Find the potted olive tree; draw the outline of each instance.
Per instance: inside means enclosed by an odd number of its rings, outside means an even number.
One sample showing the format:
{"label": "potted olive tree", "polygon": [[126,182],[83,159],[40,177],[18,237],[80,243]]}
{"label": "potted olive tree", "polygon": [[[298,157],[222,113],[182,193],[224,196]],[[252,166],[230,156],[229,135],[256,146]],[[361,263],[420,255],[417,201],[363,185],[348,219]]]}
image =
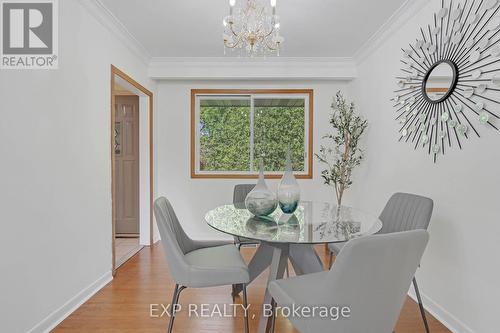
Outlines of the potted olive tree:
{"label": "potted olive tree", "polygon": [[340,212],[344,191],[352,185],[352,172],[355,167],[360,164],[363,158],[363,152],[359,147],[359,141],[367,126],[367,121],[356,114],[354,103],[347,103],[340,90],[336,95],[334,102],[332,104],[332,113],[329,121],[332,127],[332,132],[322,137],[331,144],[326,146],[321,145],[318,154],[315,154],[316,158],[327,167],[321,173],[324,183],[335,188],[338,212]]}

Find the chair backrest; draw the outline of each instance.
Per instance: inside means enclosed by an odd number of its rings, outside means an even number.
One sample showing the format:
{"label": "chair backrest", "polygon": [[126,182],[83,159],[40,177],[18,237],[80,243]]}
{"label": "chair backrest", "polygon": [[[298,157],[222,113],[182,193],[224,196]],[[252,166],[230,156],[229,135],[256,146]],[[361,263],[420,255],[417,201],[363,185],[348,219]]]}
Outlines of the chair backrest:
{"label": "chair backrest", "polygon": [[432,215],[433,207],[433,203],[432,199],[414,194],[404,193],[394,193],[391,197],[379,217],[383,224],[383,226],[379,233],[388,233],[420,229],[427,229]]}
{"label": "chair backrest", "polygon": [[337,257],[335,263],[327,275],[320,298],[314,301],[318,304],[337,306],[349,306],[351,318],[345,319],[340,319],[333,323],[329,320],[310,321],[309,325],[318,325],[309,332],[330,332],[383,333],[392,332],[396,324],[408,290],[425,248],[428,241],[428,232],[424,230],[411,231],[362,237],[348,241]]}
{"label": "chair backrest", "polygon": [[234,186],[233,197],[233,203],[236,207],[237,208],[245,208],[245,204],[244,204],[247,194],[252,191],[252,190],[255,186],[255,184],[238,184]]}
{"label": "chair backrest", "polygon": [[169,265],[170,270],[175,281],[178,283],[184,279],[187,275],[188,265],[185,260],[184,255],[194,249],[195,249],[193,241],[189,238],[182,228],[176,215],[169,201],[164,197],[160,197],[154,201],[154,212],[161,238],[162,246]]}

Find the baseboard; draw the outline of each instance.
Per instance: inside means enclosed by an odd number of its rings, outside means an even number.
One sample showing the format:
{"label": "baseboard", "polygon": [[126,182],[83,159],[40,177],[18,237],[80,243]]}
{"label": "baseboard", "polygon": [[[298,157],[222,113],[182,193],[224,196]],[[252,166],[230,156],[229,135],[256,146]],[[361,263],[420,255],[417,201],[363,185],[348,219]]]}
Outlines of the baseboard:
{"label": "baseboard", "polygon": [[67,317],[107,284],[113,279],[111,271],[105,274],[93,283],[72,298],[58,309],[53,312],[28,331],[28,333],[48,333],[53,329]]}
{"label": "baseboard", "polygon": [[130,259],[134,256],[140,251],[144,248],[144,245],[139,245],[133,249],[126,254],[121,258],[119,258],[116,262],[115,269],[117,269],[124,264]]}
{"label": "baseboard", "polygon": [[[426,295],[421,292],[420,293],[424,307],[427,311],[452,332],[455,333],[475,333],[474,331],[461,321],[457,318],[447,311],[441,306]],[[417,303],[417,298],[412,285],[409,291],[408,295]]]}
{"label": "baseboard", "polygon": [[116,233],[115,236],[117,238],[140,238],[140,236],[137,232],[137,234],[122,234]]}
{"label": "baseboard", "polygon": [[161,237],[156,235],[153,237],[153,244],[151,244],[151,245],[155,244],[162,239],[159,238]]}

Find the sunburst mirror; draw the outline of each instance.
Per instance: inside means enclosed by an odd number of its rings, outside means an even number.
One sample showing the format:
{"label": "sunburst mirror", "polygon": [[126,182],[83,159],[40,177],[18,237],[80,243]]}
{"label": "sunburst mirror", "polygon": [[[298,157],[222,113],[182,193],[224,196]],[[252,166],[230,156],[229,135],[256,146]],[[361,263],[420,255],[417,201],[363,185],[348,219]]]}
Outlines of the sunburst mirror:
{"label": "sunburst mirror", "polygon": [[401,74],[396,77],[398,88],[393,99],[397,113],[396,119],[400,124],[400,141],[410,142],[416,148],[422,148],[436,161],[437,157],[445,154],[446,149],[454,147],[462,148],[463,141],[471,136],[480,137],[480,130],[486,127],[499,131],[495,121],[500,118],[493,110],[499,104],[500,78],[500,4],[498,0],[464,1],[455,2],[442,0],[440,10],[434,14],[433,22],[421,28],[418,38],[403,50]]}

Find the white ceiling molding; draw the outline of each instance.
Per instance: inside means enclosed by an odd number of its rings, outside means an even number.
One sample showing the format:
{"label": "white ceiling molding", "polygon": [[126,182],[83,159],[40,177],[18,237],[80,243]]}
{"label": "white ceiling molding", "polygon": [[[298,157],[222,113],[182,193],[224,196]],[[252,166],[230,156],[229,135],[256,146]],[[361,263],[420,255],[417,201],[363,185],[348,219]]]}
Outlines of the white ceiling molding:
{"label": "white ceiling molding", "polygon": [[405,24],[408,20],[422,9],[426,5],[433,1],[431,0],[407,0],[397,11],[392,14],[390,18],[386,21],[354,55],[355,63],[358,65],[363,62],[366,58],[382,45],[392,34]]}
{"label": "white ceiling molding", "polygon": [[152,57],[144,47],[100,0],[79,0],[83,7],[87,9],[98,21],[124,43],[144,64],[149,65],[149,76],[153,79],[175,80],[188,79],[309,79],[332,80],[351,80],[357,77],[357,65],[361,63],[380,46],[393,32],[398,30],[409,18],[433,0],[407,0],[370,38],[351,58],[323,57],[284,57],[262,58],[211,57]]}
{"label": "white ceiling molding", "polygon": [[146,65],[150,64],[151,56],[149,53],[144,47],[127,29],[115,16],[112,12],[108,10],[104,4],[99,0],[80,0],[79,2],[106,28],[125,44],[125,46],[131,50],[135,55],[139,57],[142,62]]}
{"label": "white ceiling molding", "polygon": [[168,57],[166,58],[152,58],[149,67],[149,75],[152,79],[165,80],[200,79],[229,79],[248,80],[257,79],[262,80],[283,79],[287,80],[298,79],[339,80],[351,80],[358,76],[356,66],[352,58],[325,58],[317,57],[307,58],[303,57],[295,58],[276,57],[270,58],[245,58],[225,57],[203,58],[180,58]]}

